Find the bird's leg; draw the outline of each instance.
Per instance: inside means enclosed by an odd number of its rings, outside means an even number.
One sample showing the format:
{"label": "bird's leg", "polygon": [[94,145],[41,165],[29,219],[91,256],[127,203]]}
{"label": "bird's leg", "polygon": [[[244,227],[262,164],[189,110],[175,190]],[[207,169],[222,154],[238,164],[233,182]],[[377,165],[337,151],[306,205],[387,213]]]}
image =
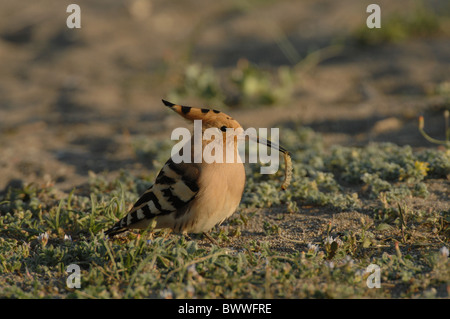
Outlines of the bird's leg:
{"label": "bird's leg", "polygon": [[192,238],[186,233],[182,233],[181,236],[183,236],[186,242],[187,241],[192,241]]}
{"label": "bird's leg", "polygon": [[163,233],[164,240],[167,240],[170,236],[172,233],[172,229],[165,229],[164,228]]}
{"label": "bird's leg", "polygon": [[203,232],[203,234],[210,242],[211,240],[211,243],[217,246],[219,246],[218,242],[213,238],[206,232]]}

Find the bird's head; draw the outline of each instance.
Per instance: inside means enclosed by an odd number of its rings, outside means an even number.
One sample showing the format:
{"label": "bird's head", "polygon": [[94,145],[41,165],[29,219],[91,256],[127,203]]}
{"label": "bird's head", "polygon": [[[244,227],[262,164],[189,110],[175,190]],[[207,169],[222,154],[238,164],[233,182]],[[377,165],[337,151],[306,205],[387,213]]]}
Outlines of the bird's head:
{"label": "bird's head", "polygon": [[[288,151],[281,146],[273,143],[269,140],[245,132],[239,123],[230,116],[220,111],[206,108],[194,108],[196,107],[178,105],[164,100],[162,100],[165,105],[186,119],[191,121],[198,120],[202,120],[202,131],[211,128],[217,128],[223,132],[225,139],[227,134],[234,130],[238,134],[234,136],[233,140],[247,137],[252,140],[277,150],[285,155],[286,164],[289,163],[289,178],[286,177],[284,185],[286,185],[281,187],[285,189],[289,183],[292,167],[290,163],[290,156]],[[288,172],[288,165],[286,167]],[[228,131],[227,129],[232,129]]]}

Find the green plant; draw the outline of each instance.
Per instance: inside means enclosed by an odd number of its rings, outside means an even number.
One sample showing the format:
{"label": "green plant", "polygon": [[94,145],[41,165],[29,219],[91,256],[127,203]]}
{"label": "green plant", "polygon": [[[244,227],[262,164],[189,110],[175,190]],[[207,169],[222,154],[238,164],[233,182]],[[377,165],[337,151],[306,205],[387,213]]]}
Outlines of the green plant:
{"label": "green plant", "polygon": [[449,109],[444,111],[445,129],[445,140],[440,140],[433,138],[427,134],[424,130],[424,117],[422,116],[419,117],[419,123],[418,125],[420,133],[430,142],[435,144],[444,145],[445,145],[447,149],[450,149],[450,130],[449,121],[450,113]]}
{"label": "green plant", "polygon": [[[450,170],[449,150],[431,149],[417,151],[409,147],[387,144],[371,144],[360,148],[336,146],[329,150],[324,147],[320,135],[306,127],[283,130],[282,144],[292,152],[294,175],[290,187],[284,191],[279,190],[283,174],[261,175],[257,164],[248,166],[246,190],[238,212],[220,227],[214,229],[211,236],[219,242],[220,247],[212,245],[200,236],[186,237],[162,231],[129,232],[124,236],[109,241],[102,232],[124,215],[128,208],[149,185],[157,172],[152,170],[142,176],[136,176],[126,171],[111,173],[90,173],[88,186],[65,192],[50,184],[33,184],[7,189],[0,197],[0,296],[7,298],[362,298],[401,298],[448,297],[449,265],[445,249],[450,236],[450,213],[443,199],[432,203],[441,190],[436,191],[436,185],[443,185]],[[370,263],[378,264],[382,270],[381,289],[368,289],[365,282],[367,275],[364,271]],[[67,267],[70,263],[81,267],[81,289],[66,287]],[[154,155],[161,142],[152,141],[135,145],[137,149]],[[422,196],[425,191],[433,195],[432,200]],[[345,215],[354,217],[341,223]]]}
{"label": "green plant", "polygon": [[237,99],[238,98],[237,104],[247,107],[254,107],[262,105],[278,105],[289,102],[293,93],[294,81],[294,75],[292,69],[288,67],[279,67],[276,71],[276,76],[270,72],[262,69],[254,65],[247,60],[243,59],[238,61],[237,66],[231,73],[231,79],[238,89]]}
{"label": "green plant", "polygon": [[257,107],[271,105],[281,105],[290,102],[293,92],[295,81],[293,69],[287,66],[281,66],[273,71],[262,68],[255,65],[244,59],[238,61],[237,66],[221,78],[211,67],[207,67],[199,64],[191,64],[186,67],[180,81],[180,85],[168,93],[168,99],[176,101],[182,101],[189,97],[193,97],[207,102],[210,107],[223,108],[228,106],[245,107]]}
{"label": "green plant", "polygon": [[383,17],[381,28],[370,29],[365,25],[356,30],[354,34],[357,43],[364,46],[369,46],[378,45],[386,43],[397,43],[415,37],[431,36],[437,34],[440,30],[440,18],[436,13],[421,2],[415,5],[413,9],[409,13],[393,14],[385,18]]}
{"label": "green plant", "polygon": [[168,99],[175,101],[182,101],[189,97],[199,98],[216,107],[224,107],[223,101],[225,100],[225,96],[219,82],[219,78],[212,67],[204,66],[200,64],[190,64],[186,66],[180,80],[180,84],[174,89],[168,92]]}

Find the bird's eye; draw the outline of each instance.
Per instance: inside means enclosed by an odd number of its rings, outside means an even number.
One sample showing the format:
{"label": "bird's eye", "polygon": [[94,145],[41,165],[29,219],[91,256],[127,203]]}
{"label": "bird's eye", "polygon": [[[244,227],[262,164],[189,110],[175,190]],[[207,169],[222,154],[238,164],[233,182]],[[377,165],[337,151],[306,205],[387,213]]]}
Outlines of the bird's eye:
{"label": "bird's eye", "polygon": [[222,126],[220,129],[221,131],[226,132],[226,128],[228,128],[226,126]]}

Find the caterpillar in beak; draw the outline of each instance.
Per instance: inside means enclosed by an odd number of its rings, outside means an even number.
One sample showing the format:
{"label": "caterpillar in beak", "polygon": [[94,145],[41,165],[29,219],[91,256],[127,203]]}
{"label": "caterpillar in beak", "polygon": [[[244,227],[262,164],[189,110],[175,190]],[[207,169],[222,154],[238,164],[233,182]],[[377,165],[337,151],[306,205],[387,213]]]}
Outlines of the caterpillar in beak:
{"label": "caterpillar in beak", "polygon": [[279,152],[283,153],[284,157],[285,165],[285,173],[284,180],[281,186],[282,191],[287,189],[287,188],[290,184],[292,177],[292,172],[293,170],[291,158],[289,153],[286,149],[281,146],[277,145],[273,143],[269,140],[267,140],[261,137],[256,137],[256,141],[261,144],[266,145],[269,147],[279,151]]}

